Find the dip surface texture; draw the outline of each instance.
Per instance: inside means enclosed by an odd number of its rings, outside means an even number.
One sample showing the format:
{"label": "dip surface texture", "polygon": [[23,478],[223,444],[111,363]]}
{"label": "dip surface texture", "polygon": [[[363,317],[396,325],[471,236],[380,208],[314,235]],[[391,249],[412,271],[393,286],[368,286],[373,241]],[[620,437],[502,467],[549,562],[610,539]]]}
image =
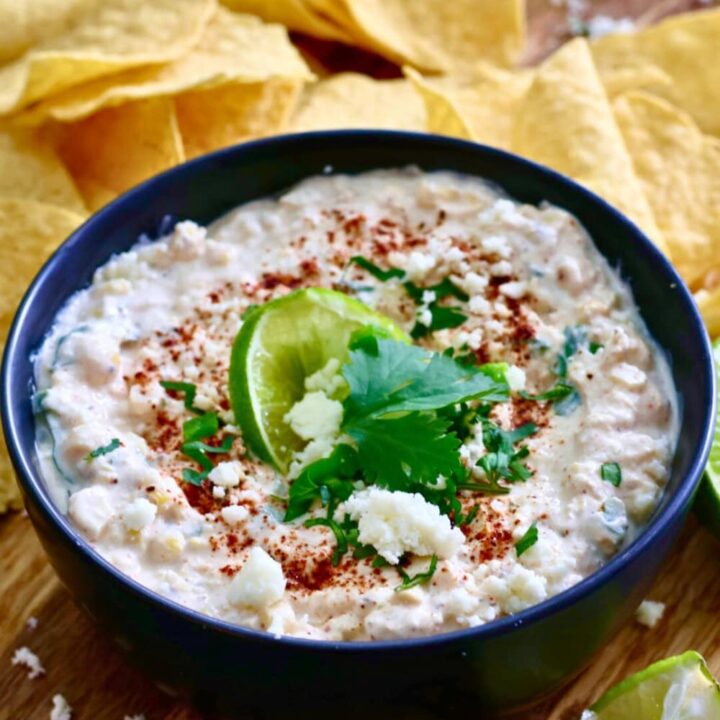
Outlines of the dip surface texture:
{"label": "dip surface texture", "polygon": [[[206,229],[186,220],[159,241],[143,241],[97,270],[92,284],[69,299],[36,357],[38,444],[43,469],[58,504],[89,543],[117,568],[154,591],[199,612],[272,633],[328,640],[373,640],[427,635],[485,623],[534,605],[574,585],[602,565],[641,530],[663,493],[677,436],[675,392],[666,363],[647,334],[627,290],[571,215],[557,208],[520,205],[479,180],[447,173],[408,170],[310,178],[279,198],[241,206]],[[435,296],[430,291],[416,302],[403,288],[403,278],[425,288],[450,279],[468,299],[444,298],[467,318],[458,326],[426,333],[416,343],[441,353],[449,348],[477,363],[507,362],[512,398],[492,408],[493,421],[508,431],[532,421],[538,430],[525,440],[530,478],[508,484],[507,494],[459,493],[464,512],[479,506],[471,522],[456,526],[419,495],[359,487],[339,510],[357,520],[363,542],[371,542],[389,565],[345,554],[337,566],[332,563],[335,540],[329,527],[282,522],[289,480],[248,455],[227,398],[230,351],[247,310],[302,287],[321,287],[343,291],[394,320],[405,331],[430,323]],[[220,437],[234,436],[227,452],[212,453],[214,468],[200,486],[183,480],[183,469],[199,469],[182,451],[183,423],[201,411],[216,411],[224,424]],[[480,424],[475,424],[461,446],[462,461],[482,480],[477,461],[486,454]],[[430,581],[399,592],[399,560],[407,576],[426,571],[432,553],[438,565]],[[554,387],[561,376],[578,394],[560,403],[527,398]],[[406,276],[382,281],[349,259],[360,255],[381,268],[400,268]],[[160,381],[195,385],[194,411],[187,409],[187,396]],[[302,403],[293,409],[293,428],[303,428]],[[533,527],[538,531],[535,543],[520,542]],[[318,507],[308,517],[325,515]]]}

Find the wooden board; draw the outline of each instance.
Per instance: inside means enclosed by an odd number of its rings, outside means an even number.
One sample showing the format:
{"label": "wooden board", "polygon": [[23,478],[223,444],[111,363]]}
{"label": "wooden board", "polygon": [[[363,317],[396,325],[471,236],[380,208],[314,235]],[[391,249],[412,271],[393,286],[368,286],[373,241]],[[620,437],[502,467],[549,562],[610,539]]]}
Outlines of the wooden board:
{"label": "wooden board", "polygon": [[[0,720],[48,720],[52,695],[62,693],[74,709],[73,720],[122,720],[126,716],[143,713],[148,720],[202,720],[198,712],[169,698],[123,662],[110,643],[72,602],[53,573],[26,517],[17,514],[0,519]],[[720,543],[690,519],[670,561],[649,596],[668,604],[664,619],[653,631],[636,624],[628,625],[595,659],[591,666],[566,688],[540,706],[521,715],[523,720],[577,720],[582,710],[614,683],[656,660],[692,648],[704,654],[715,674],[720,676]],[[543,0],[530,0],[530,40],[527,57],[528,63],[547,55],[563,39],[559,10]],[[609,12],[620,5],[624,14],[654,18],[698,5],[696,0],[607,0],[599,4]],[[48,674],[30,681],[24,669],[10,665],[15,648],[26,645],[38,654]],[[425,709],[408,706],[401,712],[378,709],[376,717],[433,718]],[[393,74],[378,58],[354,60],[374,75]],[[328,51],[326,45],[322,60],[347,57],[347,51]],[[38,619],[34,631],[25,624],[29,616]],[[265,715],[263,719],[286,716],[286,712]],[[345,707],[340,714],[345,720],[351,718]]]}

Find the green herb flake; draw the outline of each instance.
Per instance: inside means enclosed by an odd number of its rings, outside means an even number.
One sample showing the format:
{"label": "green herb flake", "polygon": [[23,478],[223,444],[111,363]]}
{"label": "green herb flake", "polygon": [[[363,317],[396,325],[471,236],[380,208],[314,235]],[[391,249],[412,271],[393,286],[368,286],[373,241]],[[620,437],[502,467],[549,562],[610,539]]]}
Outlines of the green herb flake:
{"label": "green herb flake", "polygon": [[87,463],[98,457],[106,455],[114,451],[122,446],[121,441],[117,438],[113,438],[107,445],[101,446],[88,453],[84,458]]}
{"label": "green herb flake", "polygon": [[604,347],[603,345],[597,342],[593,341],[589,343],[588,348],[589,352],[594,355],[595,354]]}
{"label": "green herb flake", "polygon": [[537,524],[534,522],[519,540],[515,544],[516,554],[518,558],[538,542],[538,533]]}
{"label": "green herb flake", "polygon": [[192,412],[197,414],[201,414],[204,412],[194,406],[194,401],[197,393],[197,389],[195,385],[191,383],[172,381],[160,381],[160,386],[169,391],[179,393],[184,396],[184,407]]}
{"label": "green herb flake", "polygon": [[419,585],[428,583],[432,578],[436,570],[438,561],[437,555],[433,554],[428,568],[426,571],[418,573],[411,577],[405,570],[398,566],[397,569],[402,578],[402,583],[395,588],[395,592],[399,592],[410,589]]}
{"label": "green herb flake", "polygon": [[620,486],[622,479],[622,473],[620,465],[616,462],[611,462],[601,464],[600,472],[601,478],[616,487]]}
{"label": "green herb flake", "polygon": [[391,268],[387,270],[384,270],[363,256],[357,255],[350,258],[349,262],[357,265],[381,282],[385,282],[394,278],[402,278],[406,275],[403,270],[396,268]]}
{"label": "green herb flake", "polygon": [[218,432],[219,426],[219,418],[217,413],[213,412],[209,412],[184,422],[182,427],[183,437],[186,442],[190,442],[202,439],[213,435]]}

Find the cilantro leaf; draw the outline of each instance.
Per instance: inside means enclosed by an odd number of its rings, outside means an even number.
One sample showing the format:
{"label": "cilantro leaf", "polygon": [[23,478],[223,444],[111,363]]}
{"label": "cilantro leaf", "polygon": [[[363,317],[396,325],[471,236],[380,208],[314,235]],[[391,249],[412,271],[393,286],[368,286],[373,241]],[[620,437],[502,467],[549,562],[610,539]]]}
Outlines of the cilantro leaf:
{"label": "cilantro leaf", "polygon": [[429,413],[411,413],[400,417],[377,419],[372,417],[357,421],[347,428],[347,432],[357,443],[359,461],[369,484],[377,484],[392,490],[413,490],[413,486],[419,483],[435,486],[440,475],[449,478],[456,474],[464,475],[464,469],[458,454],[460,442],[456,436],[448,432],[448,421]]}
{"label": "cilantro leaf", "polygon": [[436,410],[471,399],[499,402],[509,399],[509,388],[505,379],[499,379],[495,373],[485,373],[482,368],[463,366],[447,356],[430,352],[419,347],[388,339],[378,338],[376,342],[377,353],[373,354],[363,347],[350,351],[350,361],[341,370],[350,388],[350,394],[345,401],[345,425],[351,425],[355,419],[400,412]]}
{"label": "cilantro leaf", "polygon": [[575,386],[565,381],[558,381],[556,385],[546,392],[534,395],[528,393],[523,391],[519,393],[521,397],[539,402],[552,402],[557,413],[562,416],[570,414],[574,410],[581,404],[582,400]]}
{"label": "cilantro leaf", "polygon": [[204,412],[194,406],[194,400],[196,396],[197,390],[196,386],[191,383],[172,381],[159,381],[160,386],[169,391],[179,393],[184,395],[184,404],[185,408],[197,414],[201,414]]}
{"label": "cilantro leaf", "polygon": [[290,487],[286,512],[284,518],[284,522],[289,522],[308,512],[313,503],[317,500],[322,499],[322,487],[327,488],[328,492],[341,500],[347,499],[352,492],[354,486],[350,481],[358,472],[359,467],[357,450],[344,443],[336,446],[328,457],[316,461],[305,467]]}
{"label": "cilantro leaf", "polygon": [[620,465],[616,462],[612,462],[608,463],[603,463],[600,470],[601,478],[616,487],[620,485],[622,481],[622,473]]}
{"label": "cilantro leaf", "polygon": [[438,330],[457,327],[467,320],[468,316],[462,313],[454,307],[450,306],[441,306],[436,302],[432,302],[428,306],[431,316],[431,320],[429,326],[417,321],[410,334],[413,339],[418,339]]}
{"label": "cilantro leaf", "polygon": [[363,256],[357,255],[350,258],[349,263],[353,263],[362,268],[374,277],[382,282],[385,282],[393,278],[402,278],[405,274],[403,270],[396,268],[391,268],[387,270],[384,270]]}
{"label": "cilantro leaf", "polygon": [[515,544],[516,554],[518,558],[534,545],[538,541],[539,533],[538,535],[537,523],[534,522],[519,540]]}
{"label": "cilantro leaf", "polygon": [[117,438],[113,438],[107,445],[98,447],[87,454],[84,458],[86,462],[89,462],[96,458],[112,452],[122,446],[121,441]]}
{"label": "cilantro leaf", "polygon": [[403,580],[401,584],[395,588],[395,592],[399,592],[410,589],[421,584],[425,584],[431,580],[436,570],[438,561],[437,555],[433,554],[427,571],[421,572],[411,577],[404,569],[399,566],[397,568]]}

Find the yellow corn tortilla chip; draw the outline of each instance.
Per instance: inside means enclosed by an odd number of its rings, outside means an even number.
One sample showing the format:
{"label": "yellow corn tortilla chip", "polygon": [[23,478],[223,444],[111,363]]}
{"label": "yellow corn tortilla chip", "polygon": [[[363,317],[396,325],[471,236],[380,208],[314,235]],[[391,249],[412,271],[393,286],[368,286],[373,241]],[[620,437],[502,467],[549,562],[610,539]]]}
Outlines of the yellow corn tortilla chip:
{"label": "yellow corn tortilla chip", "polygon": [[667,249],[639,180],[635,174],[632,161],[599,78],[586,40],[578,38],[563,46],[537,69],[533,81],[516,113],[512,142],[512,151],[547,165],[587,186],[634,220],[663,250]]}
{"label": "yellow corn tortilla chip", "polygon": [[131,187],[152,176],[183,161],[184,155],[172,98],[155,98],[126,104],[105,110],[63,128],[58,144],[58,153],[70,171],[88,207],[94,211]]}
{"label": "yellow corn tortilla chip", "polygon": [[178,124],[186,155],[190,158],[250,139],[276,134],[284,130],[289,116],[297,102],[302,83],[296,80],[276,79],[264,83],[227,84],[212,89],[179,95],[175,99]]}
{"label": "yellow corn tortilla chip", "polygon": [[85,212],[85,207],[83,201],[70,175],[53,149],[39,138],[35,132],[25,129],[0,131],[0,197],[39,201],[60,206],[78,212]]}
{"label": "yellow corn tortilla chip", "polygon": [[380,81],[356,73],[344,73],[336,75],[307,88],[306,93],[290,123],[290,129],[294,131],[304,131],[337,128],[377,128],[425,131],[425,110],[422,100],[409,83],[403,79]]}
{"label": "yellow corn tortilla chip", "polygon": [[494,0],[490,2],[478,2],[474,0],[341,0],[353,25],[353,34],[361,44],[395,62],[431,72],[447,72],[470,69],[481,59],[504,65],[513,65],[523,48],[525,35],[524,0]]}
{"label": "yellow corn tortilla chip", "polygon": [[702,133],[691,117],[665,101],[646,93],[633,92],[624,94],[614,101],[614,110],[637,174],[652,208],[658,225],[666,241],[670,257],[688,284],[696,288],[707,273],[720,267],[720,139]]}
{"label": "yellow corn tortilla chip", "polygon": [[328,17],[315,11],[310,3],[300,0],[220,0],[223,4],[232,10],[258,16],[269,22],[277,22],[291,29],[319,38],[344,42],[348,44],[352,44],[352,38]]}
{"label": "yellow corn tortilla chip", "polygon": [[720,336],[720,286],[711,290],[701,289],[695,293],[695,298],[709,334],[713,339]]}
{"label": "yellow corn tortilla chip", "polygon": [[720,8],[673,16],[657,25],[632,34],[612,34],[599,39],[591,44],[592,53],[603,81],[611,94],[616,95],[628,90],[647,90],[676,105],[691,115],[702,131],[720,136],[720,82],[716,64],[720,43]]}
{"label": "yellow corn tortilla chip", "polygon": [[427,113],[427,129],[431,132],[459,137],[506,149],[511,149],[513,127],[515,115],[532,81],[534,71],[526,70],[509,71],[486,64],[477,66],[471,77],[425,77],[413,69],[405,66],[404,72],[424,99]]}
{"label": "yellow corn tortilla chip", "polygon": [[197,45],[185,56],[171,63],[133,70],[96,80],[66,91],[39,103],[25,114],[25,120],[34,124],[49,117],[63,122],[81,119],[104,107],[113,106],[132,100],[169,95],[212,86],[231,81],[252,83],[266,80],[272,77],[285,77],[311,80],[313,76],[299,53],[290,42],[284,27],[264,24],[256,17],[238,14],[219,8]]}
{"label": "yellow corn tortilla chip", "polygon": [[[7,334],[18,303],[33,277],[42,264],[56,248],[84,219],[83,215],[50,205],[27,200],[0,198],[0,355],[3,349]],[[20,495],[6,450],[4,437],[0,427],[0,513],[21,507]]]}
{"label": "yellow corn tortilla chip", "polygon": [[31,46],[42,40],[60,34],[79,17],[97,4],[100,0],[0,0],[0,63],[4,63],[19,56]]}
{"label": "yellow corn tortilla chip", "polygon": [[43,40],[19,58],[0,69],[0,114],[9,113],[52,94],[101,76],[146,64],[170,61],[180,57],[196,44],[215,9],[215,0],[103,0],[93,11],[83,15],[66,33]]}

